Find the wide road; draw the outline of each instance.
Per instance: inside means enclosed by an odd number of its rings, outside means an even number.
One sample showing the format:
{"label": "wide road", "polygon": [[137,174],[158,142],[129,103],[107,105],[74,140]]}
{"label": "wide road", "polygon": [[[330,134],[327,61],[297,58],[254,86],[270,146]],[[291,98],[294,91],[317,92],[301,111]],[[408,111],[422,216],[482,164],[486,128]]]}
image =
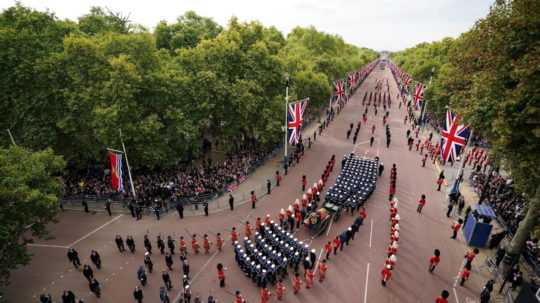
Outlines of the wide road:
{"label": "wide road", "polygon": [[[211,254],[189,255],[194,296],[200,295],[205,300],[210,293],[218,298],[219,302],[233,302],[233,292],[240,289],[249,302],[259,302],[259,290],[240,270],[235,262],[229,239],[230,231],[234,225],[243,234],[243,224],[247,219],[254,224],[255,218],[270,214],[275,219],[280,208],[285,208],[301,195],[300,181],[303,174],[307,176],[309,185],[317,180],[331,156],[335,153],[337,162],[328,184],[333,184],[338,173],[342,156],[351,152],[369,157],[379,156],[385,164],[385,172],[378,181],[376,190],[367,203],[368,218],[351,245],[330,260],[327,280],[322,284],[316,282],[313,289],[303,289],[297,297],[292,294],[292,286],[288,280],[285,302],[431,302],[444,288],[451,292],[450,302],[474,302],[484,281],[477,272],[479,264],[475,264],[471,278],[464,287],[454,287],[454,281],[467,249],[460,233],[457,241],[450,239],[452,221],[446,218],[445,193],[436,191],[435,182],[439,169],[430,163],[422,169],[419,152],[407,150],[405,134],[408,126],[404,125],[405,107],[398,108],[396,97],[397,87],[388,68],[382,70],[377,66],[342,111],[306,153],[301,163],[290,170],[282,185],[260,199],[255,211],[247,204],[206,217],[191,217],[181,220],[174,213],[157,221],[151,215],[136,223],[129,215],[108,216],[104,214],[89,215],[77,212],[62,213],[58,224],[52,226],[53,239],[40,242],[30,248],[35,255],[31,265],[14,272],[12,285],[6,290],[9,302],[36,302],[39,293],[50,292],[57,301],[63,289],[71,289],[86,302],[133,302],[132,292],[137,283],[136,270],[143,262],[143,235],[148,234],[154,245],[154,273],[149,274],[149,284],[144,288],[145,302],[159,302],[159,288],[162,284],[160,271],[165,268],[164,260],[155,247],[155,237],[170,235],[177,239],[181,235],[189,240],[191,234],[197,233],[201,242],[202,235],[207,233],[214,242],[216,233],[221,232],[227,241],[226,249],[219,253],[213,248]],[[362,99],[366,91],[374,91],[376,79],[389,80],[392,103],[389,122],[392,134],[392,145],[386,149],[381,107],[376,117],[371,106],[367,125],[363,125],[356,146],[345,136],[350,123],[358,123],[363,112]],[[401,219],[400,246],[397,255],[398,261],[387,287],[381,287],[380,275],[386,255],[386,248],[389,243],[389,215],[387,197],[389,182],[389,171],[393,162],[398,167],[397,194]],[[88,257],[91,249],[99,250],[103,260],[103,269],[95,271],[95,276],[102,284],[102,296],[99,300],[89,293],[87,282],[81,272],[73,269],[66,257],[67,246],[73,246],[80,252],[82,263],[89,263]],[[345,215],[331,227],[326,235],[312,240],[302,228],[295,236],[308,241],[318,254],[326,241],[345,229],[353,222],[353,216]],[[118,252],[113,241],[115,234],[134,236],[138,248],[135,254]],[[170,292],[171,299],[177,298],[180,287],[180,263],[176,254],[173,277],[174,288]],[[436,247],[442,251],[441,263],[433,274],[428,273],[428,260]],[[218,287],[216,266],[220,262],[226,266],[227,286],[223,290]],[[421,216],[416,213],[416,203],[422,193],[427,195],[427,204]],[[376,124],[375,143],[370,149],[369,140],[372,124]]]}

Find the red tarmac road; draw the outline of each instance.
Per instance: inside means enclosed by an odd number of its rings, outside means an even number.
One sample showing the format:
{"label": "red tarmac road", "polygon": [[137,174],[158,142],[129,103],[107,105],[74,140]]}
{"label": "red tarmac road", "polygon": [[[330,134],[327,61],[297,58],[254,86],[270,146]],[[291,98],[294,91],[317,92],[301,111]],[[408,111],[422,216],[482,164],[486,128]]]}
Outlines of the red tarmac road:
{"label": "red tarmac road", "polygon": [[[153,245],[154,273],[149,274],[149,283],[143,289],[146,302],[159,302],[159,288],[162,284],[161,271],[165,268],[164,259],[158,252],[155,242],[156,235],[171,235],[177,240],[181,234],[189,241],[191,234],[196,233],[202,245],[202,234],[208,234],[214,243],[216,233],[221,232],[226,241],[225,250],[219,254],[213,246],[211,254],[189,255],[192,275],[193,296],[202,296],[204,302],[210,293],[221,302],[233,302],[233,293],[239,289],[250,302],[259,302],[259,290],[240,270],[235,261],[229,238],[231,228],[235,225],[243,238],[243,223],[248,219],[253,225],[256,217],[262,217],[268,213],[275,219],[280,208],[284,208],[301,196],[300,181],[304,173],[310,185],[318,179],[331,155],[336,154],[336,165],[328,184],[333,184],[338,173],[342,156],[351,152],[369,157],[379,156],[385,164],[385,171],[378,181],[376,190],[367,203],[368,218],[351,244],[328,262],[329,269],[324,283],[315,282],[314,288],[301,290],[298,296],[293,295],[291,282],[287,280],[285,302],[433,302],[443,289],[451,291],[450,302],[475,302],[483,281],[473,266],[472,278],[462,287],[452,287],[467,248],[460,233],[457,241],[451,239],[450,221],[445,217],[445,194],[436,191],[437,169],[430,163],[424,168],[420,167],[421,158],[418,152],[408,152],[405,135],[407,127],[403,123],[405,107],[399,108],[396,100],[397,88],[388,69],[381,70],[377,66],[342,111],[306,153],[301,163],[290,170],[281,187],[274,188],[271,194],[260,199],[254,211],[248,203],[238,207],[233,212],[225,211],[205,217],[199,216],[180,220],[174,212],[157,222],[152,215],[136,223],[128,214],[109,217],[105,213],[90,215],[80,212],[64,212],[59,217],[60,223],[50,226],[55,239],[40,242],[29,247],[34,256],[31,264],[14,272],[11,286],[5,290],[9,302],[37,302],[40,293],[47,292],[59,301],[62,289],[71,289],[86,302],[133,302],[132,289],[137,285],[136,270],[143,262],[143,235],[148,233]],[[374,116],[373,107],[369,110],[368,125],[362,125],[356,147],[345,137],[350,123],[358,123],[363,112],[362,99],[366,90],[373,91],[377,79],[389,79],[392,102],[389,121],[393,142],[388,150],[385,146],[384,127],[382,123],[383,108],[379,108],[378,116]],[[397,193],[401,223],[400,238],[397,263],[387,287],[381,287],[380,276],[389,242],[388,202],[389,172],[392,163],[396,163],[398,168]],[[99,300],[89,293],[87,282],[81,273],[68,263],[66,253],[68,246],[74,246],[79,252],[82,263],[90,263],[88,258],[91,249],[97,249],[102,256],[103,268],[93,272],[102,284],[102,296]],[[330,227],[327,235],[312,240],[304,228],[295,234],[298,238],[307,241],[319,253],[325,242],[352,224],[353,217],[345,215]],[[118,252],[113,240],[116,234],[134,236],[137,246],[136,254]],[[176,254],[172,278],[174,287],[168,295],[173,299],[179,294],[181,267]],[[441,263],[432,275],[428,271],[428,260],[435,248],[441,249]],[[226,288],[219,289],[216,268],[218,262],[226,266]],[[421,194],[427,194],[427,204],[421,215],[416,213],[416,203]],[[376,124],[376,141],[373,147],[368,147],[372,124]],[[274,294],[271,301],[277,301]]]}

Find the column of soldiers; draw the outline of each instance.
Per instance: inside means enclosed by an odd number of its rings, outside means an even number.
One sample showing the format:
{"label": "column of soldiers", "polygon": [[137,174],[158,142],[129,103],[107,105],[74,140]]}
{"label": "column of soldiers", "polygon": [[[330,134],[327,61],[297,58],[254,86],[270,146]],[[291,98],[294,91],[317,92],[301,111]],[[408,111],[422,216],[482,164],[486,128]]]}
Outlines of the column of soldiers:
{"label": "column of soldiers", "polygon": [[400,228],[399,224],[400,220],[400,217],[398,213],[398,200],[394,197],[389,201],[390,221],[390,242],[387,248],[387,257],[386,257],[383,269],[381,272],[381,283],[384,287],[390,279],[392,275],[392,271],[395,267],[397,260],[396,254],[399,247],[398,243],[399,239],[399,232]]}

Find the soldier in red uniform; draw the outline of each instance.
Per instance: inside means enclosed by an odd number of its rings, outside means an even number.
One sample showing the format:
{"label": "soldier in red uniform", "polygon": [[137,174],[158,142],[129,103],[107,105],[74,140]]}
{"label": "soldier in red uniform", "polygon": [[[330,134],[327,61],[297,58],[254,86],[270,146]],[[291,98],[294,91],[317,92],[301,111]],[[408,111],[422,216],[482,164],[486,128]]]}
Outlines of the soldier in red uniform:
{"label": "soldier in red uniform", "polygon": [[332,245],[331,241],[329,241],[325,244],[324,249],[324,250],[326,254],[325,260],[328,260],[330,257],[330,255],[332,251]]}
{"label": "soldier in red uniform", "polygon": [[220,263],[218,263],[217,266],[217,271],[219,283],[220,288],[226,287],[225,286],[225,279],[224,266]]}
{"label": "soldier in red uniform", "polygon": [[466,260],[466,265],[472,266],[472,262],[475,258],[476,256],[479,252],[478,248],[474,248],[473,250],[467,252],[464,257]]}
{"label": "soldier in red uniform", "polygon": [[275,174],[275,178],[276,186],[278,186],[279,188],[282,178],[282,176],[281,176],[279,171],[276,171]]}
{"label": "soldier in red uniform", "polygon": [[302,192],[304,192],[306,187],[307,183],[306,175],[303,175],[302,177],[301,184]]}
{"label": "soldier in red uniform", "polygon": [[386,284],[389,280],[390,279],[392,274],[391,270],[391,266],[387,264],[381,272],[382,279],[381,282],[382,286],[386,286]]}
{"label": "soldier in red uniform", "polygon": [[255,209],[256,201],[257,203],[257,198],[255,194],[255,191],[251,191],[251,197],[252,209]]}
{"label": "soldier in red uniform", "polygon": [[302,283],[299,273],[295,273],[295,275],[292,280],[293,286],[293,293],[296,294],[300,291]]}
{"label": "soldier in red uniform", "polygon": [[211,243],[208,239],[208,235],[206,234],[204,234],[203,241],[203,247],[205,251],[205,254],[208,254],[210,250],[211,244]]}
{"label": "soldier in red uniform", "polygon": [[450,294],[449,293],[447,290],[443,290],[440,296],[437,297],[435,303],[448,303],[448,300],[447,300]]}
{"label": "soldier in red uniform", "polygon": [[431,274],[439,263],[440,261],[440,251],[437,249],[434,250],[434,255],[430,258],[429,263],[429,271]]}
{"label": "soldier in red uniform", "polygon": [[179,245],[179,250],[181,255],[186,255],[187,253],[187,246],[183,236],[180,236]]}
{"label": "soldier in red uniform", "polygon": [[418,202],[417,212],[420,214],[421,214],[422,210],[426,203],[426,198],[425,194],[422,194],[420,200]]}
{"label": "soldier in red uniform", "polygon": [[260,232],[261,228],[262,221],[260,217],[257,217],[256,222],[256,231],[259,232]]}
{"label": "soldier in red uniform", "polygon": [[267,289],[269,288],[262,288],[260,293],[261,299],[260,303],[268,303],[270,299],[271,295],[271,292]]}
{"label": "soldier in red uniform", "polygon": [[245,303],[247,302],[241,294],[239,290],[238,289],[235,293],[235,299],[234,303]]}
{"label": "soldier in red uniform", "polygon": [[220,233],[217,233],[216,240],[216,244],[218,251],[220,251],[221,252],[223,247],[224,241],[222,238]]}
{"label": "soldier in red uniform", "polygon": [[454,223],[451,227],[453,232],[452,239],[456,239],[458,231],[459,231],[463,223],[463,221],[462,219],[458,219],[458,221]]}
{"label": "soldier in red uniform", "polygon": [[319,276],[319,282],[321,282],[322,283],[324,281],[328,267],[326,263],[326,260],[322,260],[319,264],[318,268]]}
{"label": "soldier in red uniform", "polygon": [[238,235],[236,231],[236,229],[237,228],[233,227],[231,233],[231,241],[233,245],[236,241],[238,241]]}
{"label": "soldier in red uniform", "polygon": [[282,301],[285,293],[285,289],[286,289],[283,283],[283,280],[281,279],[279,279],[277,284],[276,285],[276,296],[277,300]]}
{"label": "soldier in red uniform", "polygon": [[252,228],[249,222],[250,221],[246,221],[245,226],[245,237],[250,238],[251,238],[252,232]]}
{"label": "soldier in red uniform", "polygon": [[197,240],[196,238],[196,234],[193,234],[191,244],[193,250],[195,254],[198,254],[199,252],[200,245],[199,245]]}
{"label": "soldier in red uniform", "polygon": [[469,279],[470,275],[471,266],[468,264],[466,264],[462,270],[459,275],[460,277],[460,285],[463,286],[464,286],[464,283]]}
{"label": "soldier in red uniform", "polygon": [[306,282],[306,288],[309,289],[313,286],[313,282],[315,274],[314,274],[313,270],[309,269],[308,269],[306,273],[306,278],[305,276]]}
{"label": "soldier in red uniform", "polygon": [[339,237],[340,236],[336,236],[336,237],[333,241],[333,247],[334,255],[337,255],[337,251],[338,249],[341,245],[341,241]]}

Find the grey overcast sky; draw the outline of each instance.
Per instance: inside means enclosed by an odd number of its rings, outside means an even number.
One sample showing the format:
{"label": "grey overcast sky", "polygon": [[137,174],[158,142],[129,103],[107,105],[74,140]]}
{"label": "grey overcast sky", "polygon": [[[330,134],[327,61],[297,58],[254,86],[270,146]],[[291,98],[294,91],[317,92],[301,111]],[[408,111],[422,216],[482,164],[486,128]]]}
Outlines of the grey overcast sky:
{"label": "grey overcast sky", "polygon": [[[22,0],[21,4],[40,10],[50,10],[62,19],[66,18],[74,20],[88,12],[91,6],[101,6],[130,16],[131,21],[152,29],[161,20],[172,22],[186,11],[192,10],[201,15],[212,18],[221,25],[226,25],[232,15],[243,21],[257,20],[268,26],[275,26],[286,34],[295,26],[314,26],[319,30],[341,36],[349,43],[374,49],[395,51],[410,47],[421,42],[437,40],[448,36],[455,37],[472,27],[476,20],[487,15],[493,0],[322,0],[273,0],[267,1],[245,0],[82,0]],[[0,8],[4,9],[14,4],[15,0],[0,0]]]}

